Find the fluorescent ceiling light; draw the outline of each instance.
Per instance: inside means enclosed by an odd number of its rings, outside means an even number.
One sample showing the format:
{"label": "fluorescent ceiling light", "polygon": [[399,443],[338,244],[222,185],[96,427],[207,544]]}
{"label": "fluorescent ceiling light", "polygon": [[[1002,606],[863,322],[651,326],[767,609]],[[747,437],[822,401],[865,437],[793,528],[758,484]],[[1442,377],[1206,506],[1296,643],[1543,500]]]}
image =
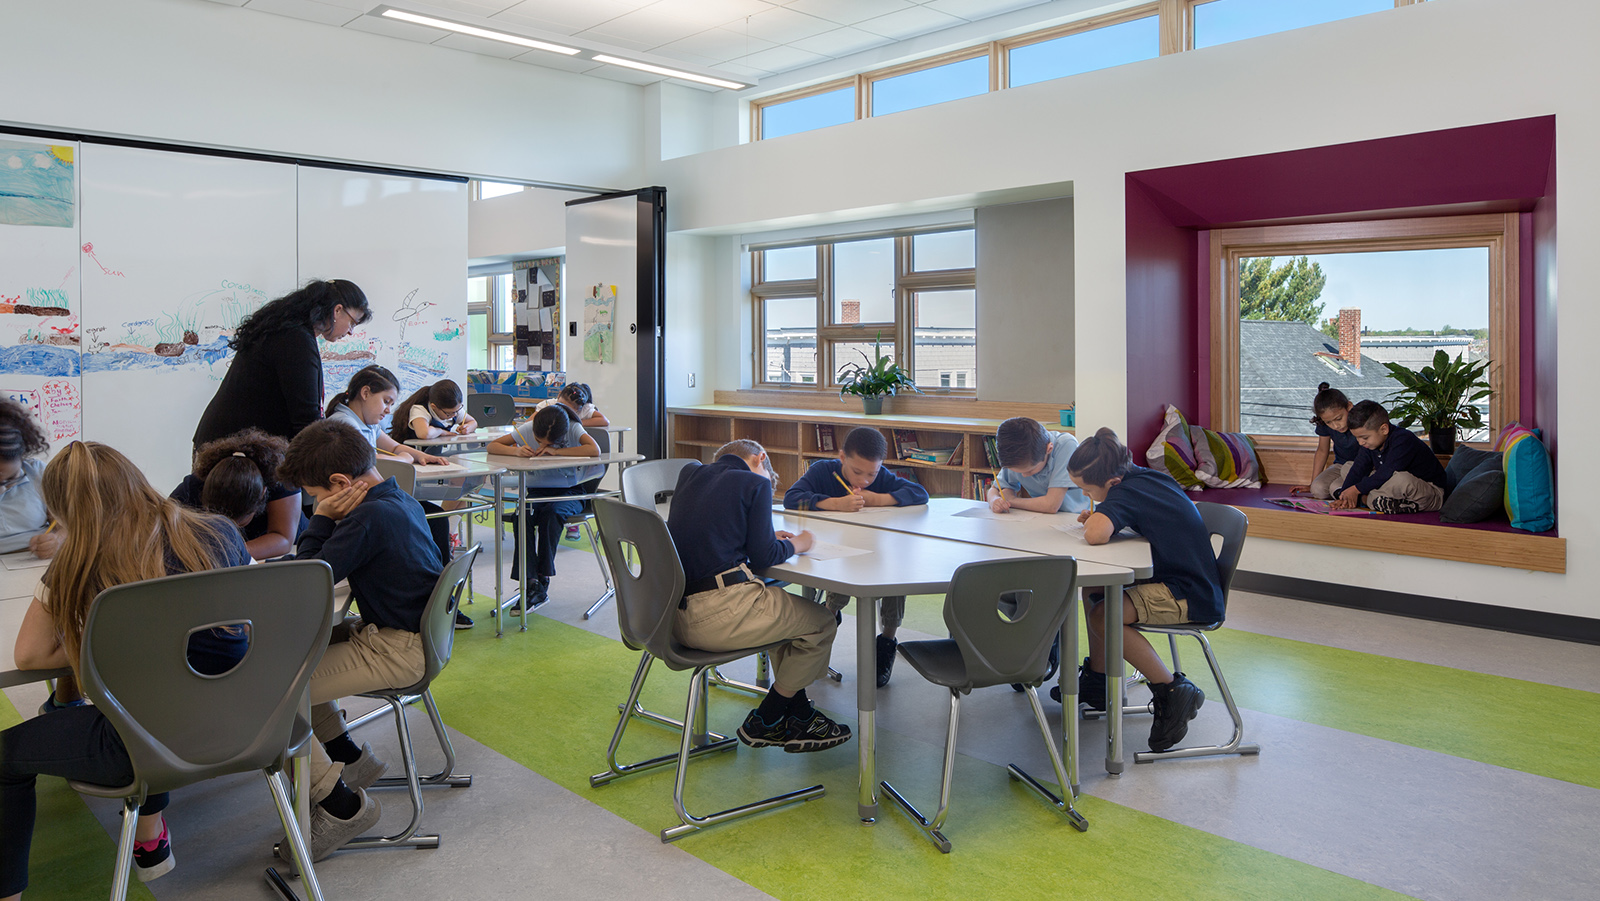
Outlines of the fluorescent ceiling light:
{"label": "fluorescent ceiling light", "polygon": [[580,50],[513,34],[491,30],[394,9],[385,9],[381,16],[425,26],[511,44],[570,56],[578,54]]}
{"label": "fluorescent ceiling light", "polygon": [[729,89],[738,90],[745,88],[746,84],[632,60],[601,54],[597,54],[592,57],[595,61],[629,68],[669,77],[683,79]]}

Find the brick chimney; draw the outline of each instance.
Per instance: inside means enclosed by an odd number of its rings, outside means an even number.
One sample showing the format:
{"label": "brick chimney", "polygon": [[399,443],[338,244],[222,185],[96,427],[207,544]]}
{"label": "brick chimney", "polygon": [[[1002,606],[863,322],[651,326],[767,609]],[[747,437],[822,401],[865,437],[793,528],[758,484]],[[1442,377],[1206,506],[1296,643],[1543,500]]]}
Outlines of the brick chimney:
{"label": "brick chimney", "polygon": [[1339,347],[1339,358],[1359,370],[1361,364],[1360,342],[1361,328],[1361,311],[1357,308],[1342,308],[1337,316]]}
{"label": "brick chimney", "polygon": [[851,324],[860,322],[860,310],[861,304],[860,300],[852,299],[848,299],[841,302],[841,324]]}

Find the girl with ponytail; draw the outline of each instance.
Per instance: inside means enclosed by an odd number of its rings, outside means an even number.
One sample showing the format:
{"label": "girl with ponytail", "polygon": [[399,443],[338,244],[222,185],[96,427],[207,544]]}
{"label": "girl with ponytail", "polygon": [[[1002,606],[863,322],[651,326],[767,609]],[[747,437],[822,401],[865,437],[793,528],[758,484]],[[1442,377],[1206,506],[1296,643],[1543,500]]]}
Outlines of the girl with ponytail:
{"label": "girl with ponytail", "polygon": [[276,472],[288,447],[286,440],[255,429],[247,429],[202,446],[195,454],[193,471],[169,495],[188,507],[228,517],[240,530],[253,559],[264,560],[292,553],[302,524],[300,492],[277,481]]}

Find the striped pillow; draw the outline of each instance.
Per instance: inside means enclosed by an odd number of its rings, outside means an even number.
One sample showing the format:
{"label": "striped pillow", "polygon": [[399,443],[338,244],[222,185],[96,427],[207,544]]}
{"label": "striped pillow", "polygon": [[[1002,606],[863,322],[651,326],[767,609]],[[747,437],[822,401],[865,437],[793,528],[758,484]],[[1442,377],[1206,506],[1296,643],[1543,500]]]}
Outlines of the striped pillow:
{"label": "striped pillow", "polygon": [[1505,476],[1505,506],[1513,528],[1534,532],[1542,532],[1555,528],[1552,472],[1548,453],[1541,440],[1539,432],[1514,421],[1504,428],[1496,444],[1496,449],[1502,451]]}
{"label": "striped pillow", "polygon": [[1197,454],[1191,439],[1191,428],[1179,410],[1169,403],[1166,408],[1164,423],[1154,442],[1147,451],[1147,463],[1151,469],[1169,474],[1180,486],[1189,491],[1202,491],[1206,485],[1197,477]]}
{"label": "striped pillow", "polygon": [[1191,432],[1199,465],[1195,469],[1195,476],[1211,488],[1260,488],[1264,479],[1255,449],[1249,436],[1243,433],[1223,433],[1194,427]]}

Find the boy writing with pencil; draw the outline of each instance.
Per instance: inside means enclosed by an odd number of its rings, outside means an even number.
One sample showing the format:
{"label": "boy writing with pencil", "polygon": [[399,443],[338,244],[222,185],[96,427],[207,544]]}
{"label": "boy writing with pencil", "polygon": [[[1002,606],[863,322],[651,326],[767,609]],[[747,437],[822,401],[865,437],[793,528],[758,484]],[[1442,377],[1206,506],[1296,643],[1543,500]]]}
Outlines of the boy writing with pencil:
{"label": "boy writing with pencil", "polygon": [[[898,476],[882,466],[887,454],[887,442],[882,433],[872,427],[857,427],[848,434],[836,460],[819,460],[789,488],[784,497],[786,509],[855,512],[870,506],[916,506],[928,503],[928,493],[920,484]],[[905,596],[883,597],[879,603],[882,630],[876,641],[876,684],[883,688],[889,681],[896,656],[898,627],[903,619]],[[837,613],[849,602],[848,596],[828,591],[824,605]]]}
{"label": "boy writing with pencil", "polygon": [[1072,480],[1068,471],[1068,462],[1079,444],[1072,434],[1047,431],[1037,420],[1026,417],[1014,417],[1003,422],[997,432],[997,449],[1001,469],[985,496],[994,513],[1006,513],[1013,509],[1053,514],[1058,512],[1079,513],[1090,510],[1090,501]]}

